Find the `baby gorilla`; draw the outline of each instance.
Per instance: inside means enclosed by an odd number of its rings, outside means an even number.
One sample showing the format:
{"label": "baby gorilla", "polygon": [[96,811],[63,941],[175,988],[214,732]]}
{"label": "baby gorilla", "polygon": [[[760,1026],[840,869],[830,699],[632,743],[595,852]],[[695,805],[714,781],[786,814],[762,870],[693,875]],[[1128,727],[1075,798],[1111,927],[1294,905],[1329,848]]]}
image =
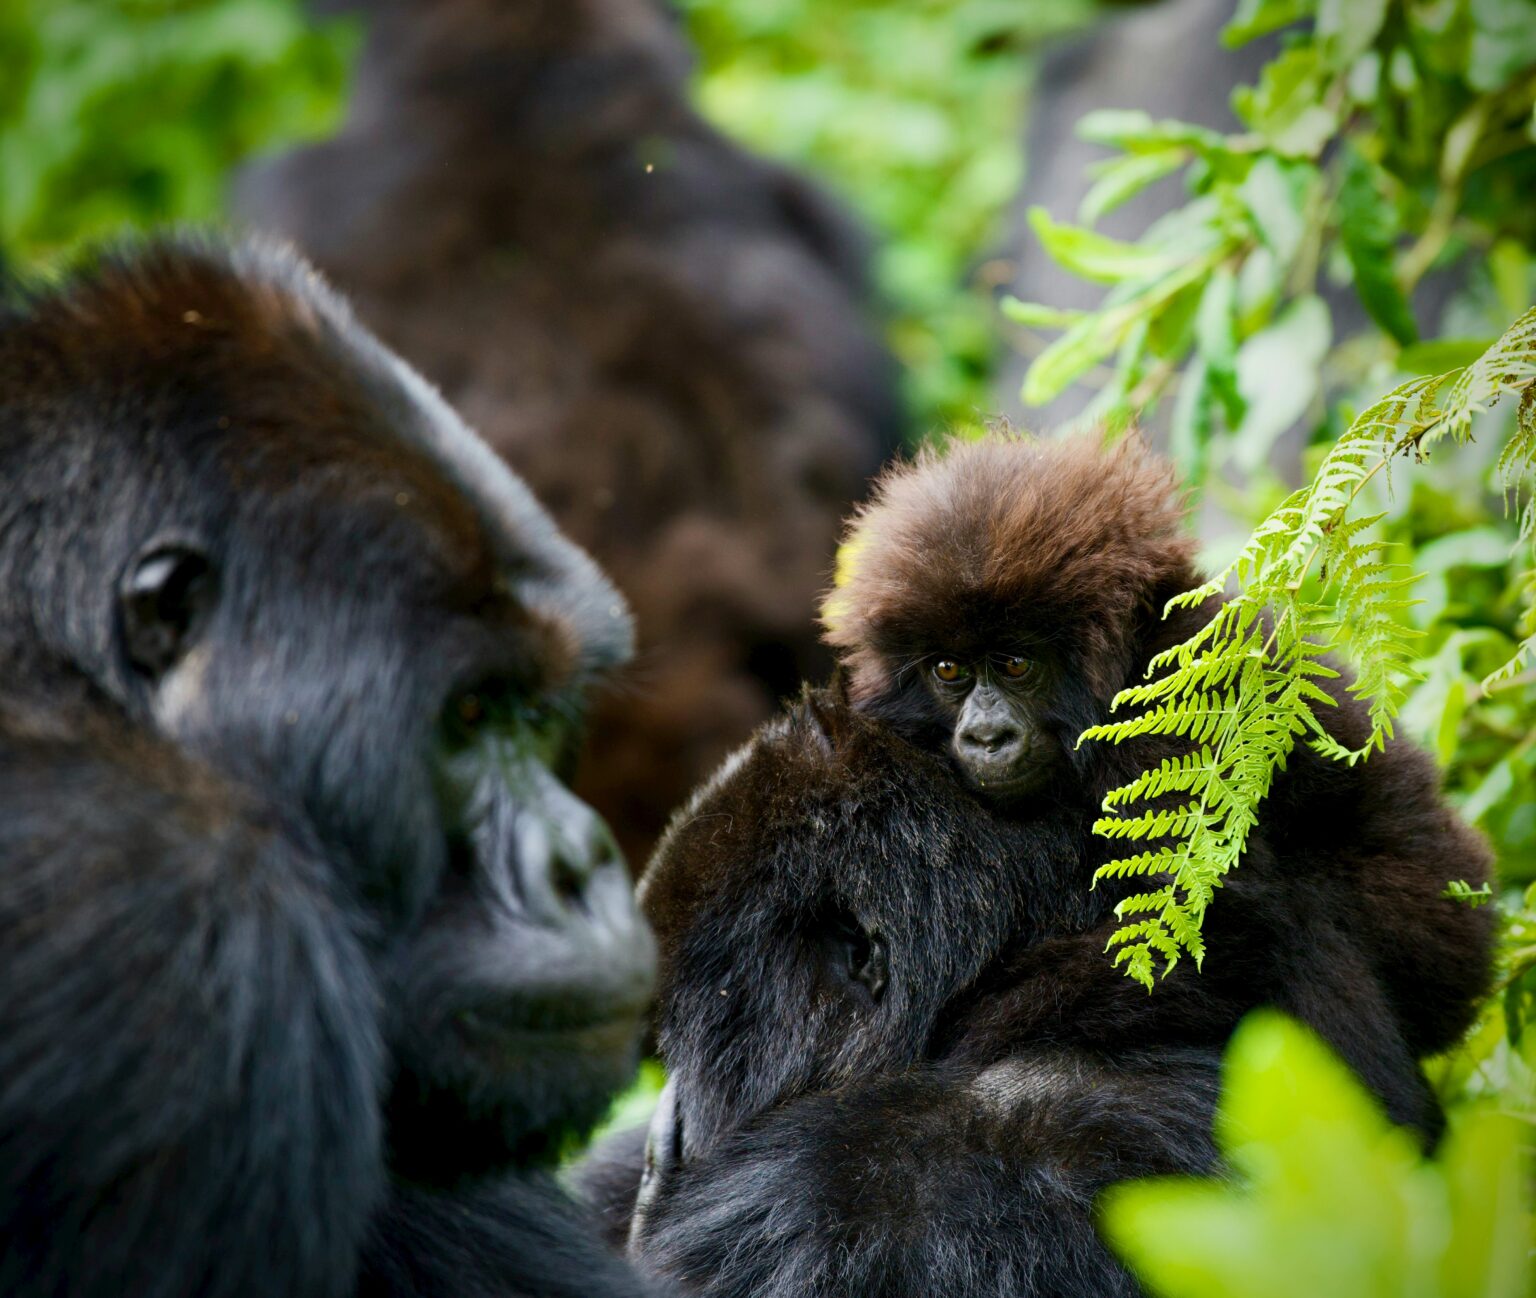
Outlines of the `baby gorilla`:
{"label": "baby gorilla", "polygon": [[533,1165],[600,1111],[631,1070],[653,948],[635,912],[626,871],[601,820],[566,789],[585,686],[629,653],[630,624],[615,591],[430,387],[366,333],[308,266],[273,250],[177,242],[108,260],[0,313],[0,966],[0,1288],[14,1298],[205,1295],[637,1295],[641,1286]]}
{"label": "baby gorilla", "polygon": [[[1487,849],[1442,803],[1428,759],[1403,742],[1350,769],[1300,750],[1277,782],[1243,862],[1206,916],[1204,969],[1183,961],[1148,995],[1104,954],[1128,881],[1091,882],[1110,847],[1090,833],[1104,793],[1157,753],[1074,743],[1160,647],[1186,637],[1199,618],[1160,620],[1166,598],[1199,583],[1167,469],[1137,447],[995,439],[929,455],[892,475],[858,523],[829,619],[846,656],[853,702],[815,695],[731,761],[676,819],[642,882],[643,907],[662,940],[660,1045],[673,1080],[650,1135],[651,1174],[629,1225],[640,1148],[616,1146],[587,1169],[586,1186],[647,1265],[713,1295],[1084,1295],[1135,1291],[1092,1233],[1091,1198],[1109,1179],[1207,1165],[1215,1061],[1242,1015],[1267,1004],[1307,1022],[1350,1063],[1394,1118],[1433,1136],[1441,1117],[1416,1059],[1450,1044],[1469,1022],[1489,976],[1490,919],[1441,896],[1447,879],[1488,877]],[[957,724],[967,707],[946,690],[981,681],[1017,732],[1018,755],[979,772]],[[1334,732],[1358,744],[1362,710],[1341,691]]]}

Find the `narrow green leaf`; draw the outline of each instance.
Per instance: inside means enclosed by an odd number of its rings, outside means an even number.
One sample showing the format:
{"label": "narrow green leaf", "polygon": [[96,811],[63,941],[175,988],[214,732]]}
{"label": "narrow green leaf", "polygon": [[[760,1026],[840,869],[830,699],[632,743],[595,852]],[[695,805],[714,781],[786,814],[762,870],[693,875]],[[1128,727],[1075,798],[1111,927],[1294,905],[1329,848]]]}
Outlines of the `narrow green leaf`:
{"label": "narrow green leaf", "polygon": [[1236,276],[1225,263],[1214,271],[1202,293],[1196,315],[1195,330],[1196,350],[1205,363],[1212,392],[1222,403],[1228,426],[1237,427],[1244,415],[1247,405],[1238,388],[1236,365],[1237,343],[1236,310]]}
{"label": "narrow green leaf", "polygon": [[1154,276],[1177,265],[1177,258],[1160,249],[1152,249],[1110,238],[1095,232],[1053,221],[1044,207],[1031,207],[1028,216],[1029,222],[1046,251],[1057,263],[1087,279],[1111,283]]}
{"label": "narrow green leaf", "polygon": [[1012,295],[1005,295],[999,302],[999,309],[1006,318],[1021,325],[1043,328],[1068,328],[1082,320],[1087,313],[1083,311],[1050,307],[1042,304],[1025,302]]}
{"label": "narrow green leaf", "polygon": [[1098,171],[1097,177],[1079,205],[1078,219],[1086,225],[1093,225],[1104,215],[1118,207],[1146,188],[1179,168],[1188,156],[1183,149],[1174,148],[1142,153],[1131,153],[1113,160]]}
{"label": "narrow green leaf", "polygon": [[1234,48],[1309,16],[1314,10],[1315,0],[1239,0],[1235,13],[1219,34],[1222,44],[1229,48]]}

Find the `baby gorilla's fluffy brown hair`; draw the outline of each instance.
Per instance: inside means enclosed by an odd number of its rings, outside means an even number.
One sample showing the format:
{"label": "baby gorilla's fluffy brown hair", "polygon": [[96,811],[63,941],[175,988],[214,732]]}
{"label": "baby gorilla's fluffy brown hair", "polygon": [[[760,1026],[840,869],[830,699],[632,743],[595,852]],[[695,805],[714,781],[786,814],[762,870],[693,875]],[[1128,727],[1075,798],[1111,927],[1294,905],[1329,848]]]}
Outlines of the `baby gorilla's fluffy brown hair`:
{"label": "baby gorilla's fluffy brown hair", "polygon": [[896,688],[918,658],[939,646],[962,653],[973,646],[980,652],[1025,628],[1045,644],[1070,644],[1096,694],[1107,697],[1124,682],[1140,629],[1159,618],[1165,599],[1200,582],[1192,560],[1196,544],[1183,530],[1184,510],[1171,467],[1132,436],[1108,448],[1097,434],[1048,441],[1000,431],[985,438],[926,448],[911,462],[891,468],[881,479],[869,503],[854,515],[840,553],[838,582],[821,609],[827,640],[843,657],[854,702],[870,701]]}

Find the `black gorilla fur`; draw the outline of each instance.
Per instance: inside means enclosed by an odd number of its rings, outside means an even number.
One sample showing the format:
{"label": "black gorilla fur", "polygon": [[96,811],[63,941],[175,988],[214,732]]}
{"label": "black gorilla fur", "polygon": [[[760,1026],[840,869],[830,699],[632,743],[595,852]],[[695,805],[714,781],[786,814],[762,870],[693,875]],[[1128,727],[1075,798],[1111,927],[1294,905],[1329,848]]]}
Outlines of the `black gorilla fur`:
{"label": "black gorilla fur", "polygon": [[432,379],[533,489],[565,530],[598,559],[634,608],[640,647],[625,687],[597,703],[578,788],[608,818],[633,861],[645,859],[671,810],[800,684],[831,667],[814,629],[814,603],[835,549],[838,521],[901,434],[895,368],[872,322],[861,237],[838,207],[801,176],[740,148],[705,122],[689,103],[689,49],[667,0],[325,0],[324,10],[357,12],[368,25],[351,115],[340,135],[252,170],[237,189],[243,218],[295,241],[353,300],[362,319]]}
{"label": "black gorilla fur", "polygon": [[[1210,1133],[1219,1069],[1219,1041],[1147,1052],[1137,1040],[1116,1049],[970,1035],[956,1008],[1001,952],[1073,926],[1098,902],[1077,885],[1078,856],[1062,824],[1024,832],[987,812],[950,780],[945,766],[827,695],[814,695],[764,731],[678,814],[642,886],[643,906],[657,923],[661,957],[660,1045],[670,1073],[669,1092],[653,1132],[654,1182],[634,1222],[634,1246],[642,1264],[693,1291],[714,1295],[920,1295],[1131,1294],[1130,1281],[1094,1237],[1093,1196],[1108,1182],[1141,1175],[1209,1170],[1215,1163]],[[640,1152],[632,1134],[599,1151],[581,1173],[582,1190],[602,1206],[615,1241],[628,1234]],[[847,974],[846,943],[859,932],[881,941],[887,954],[885,982],[877,997]]]}
{"label": "black gorilla fur", "polygon": [[629,652],[629,621],[615,591],[431,389],[362,330],[311,269],[279,252],[178,241],[110,260],[0,311],[0,898],[0,1291],[20,1298],[66,1295],[638,1294],[642,1287],[536,1165],[564,1131],[589,1123],[629,1073],[653,949],[635,914],[623,865],[597,818],[556,783],[583,688]]}
{"label": "black gorilla fur", "polygon": [[[1209,1125],[1218,1055],[1243,1014],[1266,1004],[1306,1021],[1355,1068],[1394,1118],[1434,1134],[1440,1114],[1415,1058],[1450,1044],[1469,1022],[1489,978],[1490,917],[1441,896],[1446,880],[1487,878],[1487,849],[1443,806],[1426,756],[1401,741],[1352,769],[1300,750],[1273,790],[1245,858],[1206,915],[1204,972],[1185,960],[1149,994],[1112,965],[1104,947],[1129,882],[1089,883],[1111,847],[1089,833],[1104,790],[1125,780],[1148,753],[1072,742],[1159,647],[1192,628],[1157,618],[1166,596],[1196,584],[1166,469],[1131,444],[1107,454],[1089,440],[1046,445],[1005,438],[926,457],[890,479],[862,518],[832,613],[852,670],[854,699],[814,694],[730,761],[675,819],[642,880],[642,905],[661,942],[660,1041],[672,1088],[652,1130],[653,1173],[632,1224],[634,1249],[649,1268],[714,1295],[1092,1295],[1135,1291],[1092,1233],[1092,1194],[1107,1181],[1159,1169],[1210,1167]],[[1035,712],[1062,747],[1048,786],[1023,803],[984,802],[962,783],[912,676],[917,665],[970,636],[980,654],[1006,629],[1033,637],[1047,691]],[[618,1237],[627,1233],[638,1151],[633,1140],[597,1154],[582,1179]],[[1341,692],[1335,732],[1359,743],[1362,709]]]}

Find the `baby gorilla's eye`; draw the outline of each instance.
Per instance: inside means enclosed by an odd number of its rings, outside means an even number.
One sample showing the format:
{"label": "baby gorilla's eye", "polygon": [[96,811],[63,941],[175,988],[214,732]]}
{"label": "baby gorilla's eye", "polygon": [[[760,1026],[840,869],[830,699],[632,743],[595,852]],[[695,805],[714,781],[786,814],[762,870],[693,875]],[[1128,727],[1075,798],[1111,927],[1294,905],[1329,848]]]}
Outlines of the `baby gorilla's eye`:
{"label": "baby gorilla's eye", "polygon": [[1032,663],[1027,659],[1016,656],[1010,656],[1002,659],[1002,669],[1007,676],[1017,679],[1026,676],[1032,668]]}
{"label": "baby gorilla's eye", "polygon": [[941,659],[936,662],[933,668],[934,675],[941,681],[947,683],[952,683],[960,679],[967,674],[966,669],[956,661],[948,659]]}
{"label": "baby gorilla's eye", "polygon": [[470,692],[459,696],[454,702],[453,709],[456,719],[464,726],[474,729],[486,716],[486,708],[483,700],[478,694]]}

